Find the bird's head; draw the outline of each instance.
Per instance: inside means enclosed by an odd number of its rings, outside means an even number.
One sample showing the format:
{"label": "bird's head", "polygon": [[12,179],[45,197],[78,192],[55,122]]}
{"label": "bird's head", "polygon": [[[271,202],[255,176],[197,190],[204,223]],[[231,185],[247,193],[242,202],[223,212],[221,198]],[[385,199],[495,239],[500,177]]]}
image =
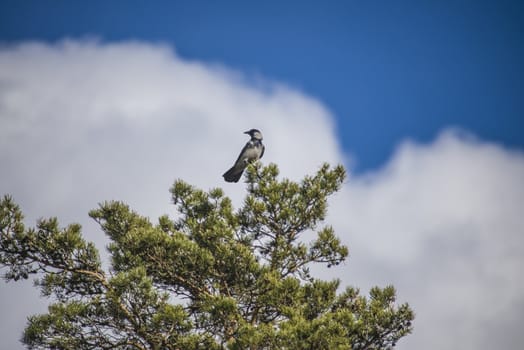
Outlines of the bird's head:
{"label": "bird's head", "polygon": [[262,133],[257,129],[250,129],[250,130],[243,133],[250,135],[252,139],[261,140],[263,139]]}

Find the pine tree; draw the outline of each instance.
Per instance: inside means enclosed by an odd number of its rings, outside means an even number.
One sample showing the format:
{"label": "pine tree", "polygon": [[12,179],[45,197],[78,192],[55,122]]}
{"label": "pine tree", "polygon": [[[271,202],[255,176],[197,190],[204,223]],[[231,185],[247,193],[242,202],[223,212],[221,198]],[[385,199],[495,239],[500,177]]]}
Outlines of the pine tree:
{"label": "pine tree", "polygon": [[[394,287],[373,288],[367,297],[360,295],[358,289],[350,287],[339,293],[340,280],[326,281],[313,277],[309,269],[313,263],[337,266],[348,257],[348,250],[335,235],[333,228],[324,223],[328,196],[339,190],[345,178],[343,166],[332,168],[325,164],[314,176],[307,176],[299,183],[284,179],[279,181],[277,165],[247,167],[247,193],[242,207],[236,211],[221,189],[200,190],[178,179],[170,189],[176,210],[175,220],[163,215],[155,225],[120,202],[105,202],[89,213],[109,238],[110,270],[104,270],[96,247],[82,238],[80,225],[74,224],[61,228],[56,218],[39,221],[35,228],[25,228],[21,210],[8,195],[0,201],[0,266],[7,281],[14,281],[34,275],[43,295],[53,299],[46,314],[31,316],[22,338],[27,347],[33,349],[384,349],[393,348],[398,340],[410,332],[413,313],[407,304],[396,305]],[[303,233],[314,234],[314,239],[308,242]]]}

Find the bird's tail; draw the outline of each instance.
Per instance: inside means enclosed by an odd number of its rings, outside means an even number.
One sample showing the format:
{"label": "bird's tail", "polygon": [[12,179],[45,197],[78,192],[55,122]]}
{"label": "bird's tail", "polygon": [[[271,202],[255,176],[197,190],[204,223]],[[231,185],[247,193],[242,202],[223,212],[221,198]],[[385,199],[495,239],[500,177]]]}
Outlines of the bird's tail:
{"label": "bird's tail", "polygon": [[241,177],[244,170],[244,168],[242,168],[238,169],[237,167],[233,166],[227,171],[223,174],[225,181],[230,182],[238,182]]}

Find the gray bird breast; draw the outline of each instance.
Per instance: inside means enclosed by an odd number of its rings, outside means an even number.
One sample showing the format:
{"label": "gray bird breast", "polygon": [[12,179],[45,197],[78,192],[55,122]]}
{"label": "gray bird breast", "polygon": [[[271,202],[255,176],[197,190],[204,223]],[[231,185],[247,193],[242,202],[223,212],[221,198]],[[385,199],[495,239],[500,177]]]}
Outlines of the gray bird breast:
{"label": "gray bird breast", "polygon": [[259,143],[255,144],[251,143],[250,147],[246,149],[246,151],[244,155],[243,160],[245,163],[250,162],[256,160],[260,157],[261,149],[262,148],[260,144]]}

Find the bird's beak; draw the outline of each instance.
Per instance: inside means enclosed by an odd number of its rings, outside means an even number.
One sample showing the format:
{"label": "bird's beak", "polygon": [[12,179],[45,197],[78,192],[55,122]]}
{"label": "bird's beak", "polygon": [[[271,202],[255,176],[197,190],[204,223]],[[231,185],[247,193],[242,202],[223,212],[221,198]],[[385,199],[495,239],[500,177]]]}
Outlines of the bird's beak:
{"label": "bird's beak", "polygon": [[250,134],[250,131],[245,131],[244,134]]}

